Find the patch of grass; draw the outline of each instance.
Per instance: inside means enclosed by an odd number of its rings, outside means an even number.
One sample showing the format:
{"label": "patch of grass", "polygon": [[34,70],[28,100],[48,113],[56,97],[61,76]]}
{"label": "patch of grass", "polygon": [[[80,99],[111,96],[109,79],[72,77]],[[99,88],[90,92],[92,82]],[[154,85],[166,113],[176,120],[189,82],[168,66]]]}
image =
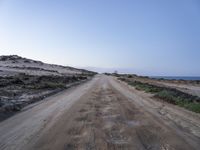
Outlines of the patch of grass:
{"label": "patch of grass", "polygon": [[146,92],[153,93],[155,93],[160,91],[163,90],[159,88],[159,87],[151,85],[147,83],[137,82],[139,81],[135,81],[133,82],[128,82],[128,84],[133,86],[138,90],[142,90]]}
{"label": "patch of grass", "polygon": [[177,105],[181,107],[183,107],[191,111],[195,112],[200,113],[200,98],[196,96],[191,95],[183,92],[176,89],[171,88],[163,87],[158,86],[147,83],[140,82],[138,81],[134,81],[128,80],[124,78],[119,78],[119,80],[127,82],[129,85],[134,86],[137,90],[141,90],[149,93],[153,93],[154,95],[154,97],[158,98],[172,104]]}
{"label": "patch of grass", "polygon": [[181,97],[176,97],[176,96],[175,92],[167,90],[163,90],[155,94],[155,97],[162,99],[168,102],[173,104],[177,104],[178,101],[182,101],[184,99]]}
{"label": "patch of grass", "polygon": [[200,113],[200,103],[186,103],[182,106],[185,108],[194,112],[199,113]]}
{"label": "patch of grass", "polygon": [[185,95],[180,95],[180,93],[172,91],[163,90],[163,91],[157,93],[155,96],[156,97],[160,98],[170,103],[177,105],[181,107],[183,107],[191,111],[195,112],[200,113],[200,103],[197,102],[197,97],[193,96],[188,97]]}
{"label": "patch of grass", "polygon": [[61,83],[47,82],[43,84],[39,87],[42,88],[47,88],[52,89],[61,88],[65,88],[66,87],[65,84]]}

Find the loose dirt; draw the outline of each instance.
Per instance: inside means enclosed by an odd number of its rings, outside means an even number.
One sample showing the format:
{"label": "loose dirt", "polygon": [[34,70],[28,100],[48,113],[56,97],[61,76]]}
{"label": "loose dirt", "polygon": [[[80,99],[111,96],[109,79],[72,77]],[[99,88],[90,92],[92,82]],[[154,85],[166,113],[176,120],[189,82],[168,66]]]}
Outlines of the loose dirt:
{"label": "loose dirt", "polygon": [[[0,149],[20,149],[63,150],[117,150],[170,150],[187,150],[198,149],[200,146],[200,140],[197,133],[200,131],[199,122],[199,116],[193,113],[189,113],[181,109],[176,110],[176,116],[180,123],[191,122],[188,126],[192,128],[191,130],[187,130],[180,124],[169,117],[160,113],[160,106],[159,102],[154,101],[154,103],[143,93],[138,92],[124,84],[121,83],[113,78],[102,75],[97,75],[92,81],[75,88],[56,95],[56,96],[50,98],[44,103],[39,104],[31,108],[24,112],[24,116],[19,114],[7,120],[0,124]],[[170,109],[167,109],[170,105],[165,106],[161,105],[167,108],[162,110],[167,114],[173,115]],[[188,114],[183,122],[180,113]],[[197,125],[193,128],[193,121]],[[23,139],[21,135],[27,135]],[[175,108],[177,107],[172,107],[172,112]],[[194,128],[196,132],[191,132]],[[36,131],[32,131],[34,127]],[[40,122],[42,119],[44,123]],[[193,119],[190,118],[194,115]]]}

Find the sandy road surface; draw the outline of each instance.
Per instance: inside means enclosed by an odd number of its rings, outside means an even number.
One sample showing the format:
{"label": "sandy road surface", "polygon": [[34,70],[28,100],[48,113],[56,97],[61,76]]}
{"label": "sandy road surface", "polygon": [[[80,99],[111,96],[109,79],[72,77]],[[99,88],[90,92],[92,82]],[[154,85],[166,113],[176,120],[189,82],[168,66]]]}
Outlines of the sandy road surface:
{"label": "sandy road surface", "polygon": [[13,149],[18,149],[20,150],[30,143],[33,143],[38,137],[40,135],[48,129],[52,124],[56,123],[59,118],[60,115],[64,113],[64,111],[65,111],[70,108],[73,103],[80,99],[81,96],[92,88],[93,84],[96,82],[97,78],[96,78],[86,83],[62,92],[48,98],[27,108],[22,112],[0,123],[0,148],[1,150],[6,149],[10,150]]}
{"label": "sandy road surface", "polygon": [[92,149],[105,150],[119,149],[142,150],[187,150],[198,149],[200,146],[200,119],[199,115],[180,109],[170,105],[154,101],[153,101],[144,93],[139,92],[116,80],[114,78],[101,75],[98,75],[91,81],[72,89],[65,91],[47,99],[47,100],[14,116],[0,124],[0,149],[42,149],[46,150],[50,149],[54,150],[65,149],[73,150],[74,149],[88,150]]}

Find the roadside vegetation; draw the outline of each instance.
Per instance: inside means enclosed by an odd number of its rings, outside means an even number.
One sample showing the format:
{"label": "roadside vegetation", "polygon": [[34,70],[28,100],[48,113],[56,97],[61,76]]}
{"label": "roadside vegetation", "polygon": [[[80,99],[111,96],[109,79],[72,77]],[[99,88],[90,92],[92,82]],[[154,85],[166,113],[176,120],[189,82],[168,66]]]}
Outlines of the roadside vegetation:
{"label": "roadside vegetation", "polygon": [[166,87],[162,87],[154,85],[148,83],[144,83],[139,81],[133,80],[129,80],[128,78],[120,77],[118,79],[127,83],[132,86],[133,86],[138,90],[140,90],[145,91],[145,92],[154,94],[154,97],[158,99],[163,100],[169,103],[183,107],[191,111],[198,113],[200,113],[200,98],[196,96],[191,95],[175,89]]}
{"label": "roadside vegetation", "polygon": [[0,77],[0,121],[7,117],[8,115],[12,115],[14,112],[19,111],[24,107],[27,105],[35,102],[41,100],[46,97],[56,93],[69,87],[73,85],[73,84],[77,84],[89,78],[88,76],[83,75],[61,76],[41,76],[27,75],[23,73],[20,74],[12,76]]}

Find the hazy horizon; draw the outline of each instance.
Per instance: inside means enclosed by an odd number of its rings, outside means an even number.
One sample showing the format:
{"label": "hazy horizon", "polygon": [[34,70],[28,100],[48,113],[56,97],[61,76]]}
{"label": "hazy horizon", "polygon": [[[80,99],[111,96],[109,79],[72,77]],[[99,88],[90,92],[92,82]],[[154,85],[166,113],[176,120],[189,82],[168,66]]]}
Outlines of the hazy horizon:
{"label": "hazy horizon", "polygon": [[0,0],[0,55],[17,55],[28,58],[43,61],[43,62],[63,65],[94,70],[101,72],[113,72],[115,69],[122,73],[132,73],[141,75],[156,76],[200,76],[200,71],[199,67],[200,63],[200,2],[197,0],[186,1],[188,0],[164,1],[154,0],[150,2],[146,0],[138,0],[134,1],[128,0],[123,1],[117,0],[103,1],[94,1],[90,0],[82,1],[78,0],[72,1],[68,1],[60,0],[56,1],[48,0],[36,0],[32,1],[20,0]]}

